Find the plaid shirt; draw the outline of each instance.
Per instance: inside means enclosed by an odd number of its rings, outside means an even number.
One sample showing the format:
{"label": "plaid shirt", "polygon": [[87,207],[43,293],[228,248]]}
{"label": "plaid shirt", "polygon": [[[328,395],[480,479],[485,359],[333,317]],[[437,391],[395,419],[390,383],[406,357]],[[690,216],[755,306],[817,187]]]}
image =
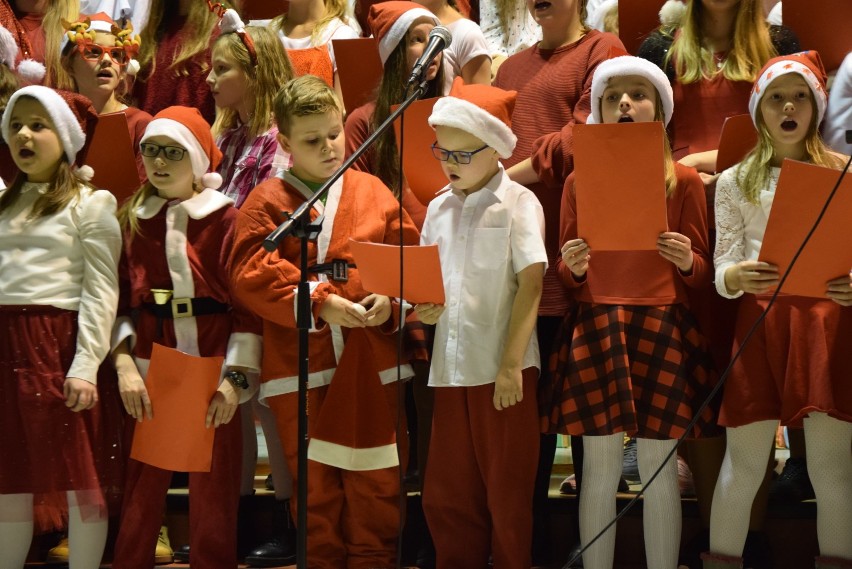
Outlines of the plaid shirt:
{"label": "plaid shirt", "polygon": [[279,170],[289,168],[290,164],[290,156],[279,147],[276,138],[279,130],[275,126],[250,140],[247,125],[241,125],[226,132],[217,138],[217,144],[224,156],[218,170],[224,181],[220,191],[235,201],[236,208],[240,207],[254,187],[276,174]]}

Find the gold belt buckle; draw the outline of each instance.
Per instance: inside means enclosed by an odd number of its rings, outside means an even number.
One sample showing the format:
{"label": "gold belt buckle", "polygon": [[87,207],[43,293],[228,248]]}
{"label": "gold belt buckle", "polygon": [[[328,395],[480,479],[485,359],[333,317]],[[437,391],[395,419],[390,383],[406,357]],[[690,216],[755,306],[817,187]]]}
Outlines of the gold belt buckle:
{"label": "gold belt buckle", "polygon": [[171,300],[172,315],[174,319],[192,317],[193,313],[191,298],[175,298]]}

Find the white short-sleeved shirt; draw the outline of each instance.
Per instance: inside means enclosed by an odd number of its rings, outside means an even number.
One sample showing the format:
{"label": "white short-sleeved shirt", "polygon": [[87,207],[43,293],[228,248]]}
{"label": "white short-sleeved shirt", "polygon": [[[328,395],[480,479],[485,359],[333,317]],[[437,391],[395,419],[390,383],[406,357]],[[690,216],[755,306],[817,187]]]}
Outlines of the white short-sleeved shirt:
{"label": "white short-sleeved shirt", "polygon": [[504,35],[500,22],[496,2],[485,1],[480,3],[480,27],[486,39],[491,55],[511,56],[536,44],[541,38],[541,29],[530,13],[526,6],[526,2],[519,1],[515,2],[514,9],[508,20],[508,31]]}
{"label": "white short-sleeved shirt", "polygon": [[[337,73],[337,66],[331,41],[335,39],[356,39],[360,37],[357,31],[338,18],[337,17],[324,26],[317,41],[313,43],[312,36],[294,39],[288,37],[280,30],[277,32],[286,50],[291,50],[306,49],[323,45],[327,45],[329,54],[332,64],[333,71]],[[252,20],[249,25],[256,26],[268,26],[272,20]]]}
{"label": "white short-sleeved shirt", "polygon": [[14,204],[0,216],[0,305],[45,305],[78,312],[77,351],[67,375],[95,383],[98,366],[108,353],[110,342],[110,333],[115,317],[118,299],[117,267],[122,243],[121,232],[116,217],[116,200],[108,191],[81,189],[81,195],[69,205],[54,214],[36,219],[28,218],[34,203],[48,188],[48,184],[26,183]]}
{"label": "white short-sleeved shirt", "polygon": [[[544,217],[541,204],[530,190],[510,180],[501,166],[499,171],[482,189],[467,196],[463,192],[448,190],[436,197],[429,205],[421,236],[421,244],[438,244],[446,298],[446,307],[437,324],[429,382],[429,386],[475,386],[493,383],[499,369],[503,348],[506,342],[513,303],[518,286],[517,273],[535,263],[548,264],[544,242]],[[541,367],[535,330],[524,355],[522,368]]]}
{"label": "white short-sleeved shirt", "polygon": [[452,37],[451,45],[443,52],[444,62],[445,86],[444,93],[449,93],[453,79],[457,76],[461,76],[462,68],[474,58],[483,55],[490,57],[490,52],[482,31],[476,23],[468,19],[463,18],[447,25]]}

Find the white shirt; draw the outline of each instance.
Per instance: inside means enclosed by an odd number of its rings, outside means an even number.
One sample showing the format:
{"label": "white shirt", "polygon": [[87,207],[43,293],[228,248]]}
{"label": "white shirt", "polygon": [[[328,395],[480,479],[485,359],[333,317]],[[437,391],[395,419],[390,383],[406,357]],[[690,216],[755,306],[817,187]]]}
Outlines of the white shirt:
{"label": "white shirt", "polygon": [[517,1],[508,18],[508,29],[505,35],[501,26],[496,2],[486,1],[480,3],[480,26],[488,45],[491,55],[511,56],[536,44],[541,38],[541,29],[528,10],[525,2]]}
{"label": "white shirt", "polygon": [[[333,71],[337,73],[337,66],[332,44],[332,40],[337,39],[356,39],[360,37],[357,31],[338,18],[336,18],[327,23],[321,31],[317,42],[312,42],[312,34],[303,38],[290,38],[284,35],[283,31],[279,30],[278,34],[285,48],[289,50],[307,49],[313,47],[327,45],[328,50],[332,65]],[[268,26],[272,20],[252,20],[249,25],[256,26]]]}
{"label": "white shirt", "polygon": [[743,291],[732,294],[728,292],[724,280],[724,274],[728,268],[744,260],[757,260],[771,209],[781,168],[771,168],[770,182],[768,187],[759,192],[758,204],[748,201],[742,192],[736,180],[739,164],[724,171],[717,180],[715,199],[715,210],[717,237],[714,255],[715,277],[716,288],[720,295],[726,298],[736,298],[742,295]]}
{"label": "white shirt", "polygon": [[[421,244],[438,244],[446,297],[446,307],[437,324],[429,381],[429,386],[474,386],[494,383],[507,337],[511,313],[518,284],[516,274],[534,263],[548,263],[544,242],[544,217],[542,207],[534,194],[523,186],[511,181],[500,166],[500,171],[480,190],[467,196],[462,192],[447,189],[430,203],[421,235]],[[539,367],[540,363],[536,335],[534,330],[524,356],[522,368]]]}
{"label": "white shirt", "polygon": [[116,200],[108,191],[81,189],[81,197],[53,215],[36,219],[28,219],[32,206],[49,185],[26,183],[21,194],[13,206],[0,215],[0,305],[46,305],[78,312],[78,329],[76,354],[67,375],[95,383],[97,369],[109,351],[110,331],[115,317],[118,298],[117,268],[122,241],[120,229],[115,216]]}
{"label": "white shirt", "polygon": [[449,93],[454,77],[462,75],[462,68],[475,58],[482,55],[490,57],[490,52],[484,36],[479,26],[471,20],[462,18],[447,25],[452,37],[451,45],[443,52],[444,64],[444,93]]}

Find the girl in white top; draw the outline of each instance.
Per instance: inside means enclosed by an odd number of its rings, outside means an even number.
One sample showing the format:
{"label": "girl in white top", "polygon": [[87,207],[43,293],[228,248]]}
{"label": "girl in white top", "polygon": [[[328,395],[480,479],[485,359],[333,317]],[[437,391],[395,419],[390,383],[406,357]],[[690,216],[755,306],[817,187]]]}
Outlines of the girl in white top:
{"label": "girl in white top", "polygon": [[494,0],[480,2],[480,26],[484,35],[493,59],[497,62],[534,45],[541,39],[541,31],[523,0]]}
{"label": "girl in white top", "polygon": [[278,33],[289,56],[296,76],[308,74],[317,75],[334,88],[339,100],[343,101],[332,43],[336,39],[354,39],[360,37],[359,33],[349,25],[350,20],[347,14],[348,5],[346,0],[290,0],[288,11],[272,20],[271,24]]}
{"label": "girl in white top", "polygon": [[[103,435],[96,383],[99,366],[109,350],[109,338],[117,307],[117,267],[121,242],[114,197],[107,191],[93,189],[84,179],[91,178],[91,168],[73,166],[85,141],[85,126],[93,124],[96,114],[87,98],[71,93],[61,94],[43,86],[29,86],[14,92],[2,117],[2,134],[21,173],[0,195],[0,328],[3,338],[0,347],[0,569],[23,567],[35,527],[44,528],[47,520],[55,525],[67,514],[71,547],[70,568],[98,568],[107,536],[106,505],[102,489],[104,466],[98,443]],[[113,462],[122,459],[113,448]]]}
{"label": "girl in white top", "polygon": [[437,16],[442,24],[451,32],[452,42],[443,52],[444,68],[444,92],[449,92],[455,77],[460,75],[464,80],[465,84],[482,84],[489,85],[491,81],[491,58],[489,48],[481,28],[474,22],[462,16],[449,0],[414,0]]}
{"label": "girl in white top", "polygon": [[[826,299],[815,299],[781,294],[734,365],[725,389],[719,423],[727,428],[727,449],[715,491],[711,512],[710,553],[705,555],[704,569],[740,567],[753,499],[763,479],[777,424],[804,424],[808,469],[818,502],[817,521],[820,554],[815,566],[826,569],[852,566],[852,540],[848,539],[852,520],[852,460],[849,450],[852,439],[852,392],[847,381],[852,373],[852,355],[846,347],[852,331],[852,280],[847,273],[826,283]],[[844,162],[824,145],[817,132],[826,108],[825,72],[815,51],[770,59],[761,72],[752,91],[749,108],[759,134],[759,143],[743,162],[723,172],[718,179],[715,198],[717,239],[714,257],[717,292],[729,298],[742,296],[735,333],[734,351],[742,344],[743,337],[767,305],[771,290],[780,283],[778,268],[758,259],[783,159],[793,159],[838,169]]]}

